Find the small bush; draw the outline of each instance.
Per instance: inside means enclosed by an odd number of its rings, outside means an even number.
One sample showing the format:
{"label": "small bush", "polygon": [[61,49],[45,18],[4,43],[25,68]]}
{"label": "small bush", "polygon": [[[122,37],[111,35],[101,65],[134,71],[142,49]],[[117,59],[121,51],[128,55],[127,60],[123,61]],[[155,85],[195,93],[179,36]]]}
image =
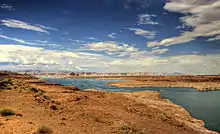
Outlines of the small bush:
{"label": "small bush", "polygon": [[39,95],[43,95],[43,92],[41,91],[38,92]]}
{"label": "small bush", "polygon": [[9,116],[17,114],[12,110],[10,109],[2,109],[1,111],[0,109],[0,114],[3,116]]}
{"label": "small bush", "polygon": [[43,95],[43,98],[47,100],[50,100],[50,97],[45,95]]}
{"label": "small bush", "polygon": [[0,88],[7,90],[8,90],[12,89],[13,83],[11,79],[9,78],[5,78],[1,81],[0,82]]}
{"label": "small bush", "polygon": [[51,105],[50,108],[53,110],[57,110],[58,109],[55,105]]}
{"label": "small bush", "polygon": [[38,92],[39,90],[35,88],[30,88],[30,90],[34,92]]}
{"label": "small bush", "polygon": [[48,128],[50,127],[44,126],[40,126],[37,131],[38,134],[48,134],[52,133],[52,129]]}

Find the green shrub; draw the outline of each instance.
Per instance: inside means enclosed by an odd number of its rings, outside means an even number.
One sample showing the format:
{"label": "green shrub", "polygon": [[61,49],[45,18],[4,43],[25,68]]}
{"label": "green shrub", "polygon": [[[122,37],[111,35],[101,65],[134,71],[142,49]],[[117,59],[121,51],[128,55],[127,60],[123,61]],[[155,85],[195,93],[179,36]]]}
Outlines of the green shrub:
{"label": "green shrub", "polygon": [[17,114],[12,110],[10,109],[2,109],[1,111],[0,109],[0,114],[3,116],[9,116]]}

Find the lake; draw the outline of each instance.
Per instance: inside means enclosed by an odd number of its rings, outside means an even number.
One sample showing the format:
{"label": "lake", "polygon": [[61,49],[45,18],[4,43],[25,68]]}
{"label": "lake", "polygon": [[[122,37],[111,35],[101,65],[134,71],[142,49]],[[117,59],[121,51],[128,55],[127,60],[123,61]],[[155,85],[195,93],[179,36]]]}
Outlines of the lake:
{"label": "lake", "polygon": [[116,82],[119,80],[107,80],[85,79],[68,79],[48,78],[43,78],[49,82],[64,85],[72,85],[84,90],[93,88],[91,89],[103,90],[109,92],[131,92],[147,90],[155,91],[159,91],[161,94],[161,96],[185,108],[192,116],[196,118],[204,121],[206,125],[205,127],[211,130],[220,132],[220,91],[204,92],[199,92],[192,88],[139,88],[119,88],[106,85],[111,82]]}

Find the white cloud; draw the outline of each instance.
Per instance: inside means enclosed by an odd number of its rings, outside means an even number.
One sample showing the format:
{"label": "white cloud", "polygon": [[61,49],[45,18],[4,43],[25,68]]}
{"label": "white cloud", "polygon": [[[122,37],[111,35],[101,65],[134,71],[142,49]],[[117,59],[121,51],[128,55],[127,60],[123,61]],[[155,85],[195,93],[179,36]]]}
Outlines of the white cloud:
{"label": "white cloud", "polygon": [[219,74],[220,72],[219,68],[220,64],[220,54],[215,54],[211,55],[206,55],[208,56],[200,55],[183,55],[179,56],[163,57],[147,57],[136,59],[129,59],[131,58],[123,59],[118,59],[111,62],[107,64],[110,68],[106,68],[109,72],[113,71],[120,72],[137,72],[137,70],[140,72],[154,72],[165,73],[180,72],[184,74]]}
{"label": "white cloud", "polygon": [[[8,45],[0,44],[0,63],[2,63],[0,69],[6,69],[4,68],[16,70],[25,69],[56,70],[66,70],[70,71],[83,70],[87,69],[90,71],[96,70],[102,72],[161,72],[165,73],[180,72],[184,74],[219,74],[220,72],[219,68],[220,64],[220,54],[204,55],[185,55],[165,57],[152,56],[134,57],[119,57],[115,58],[106,56],[101,54],[97,54],[81,52],[74,52],[55,50],[47,50],[40,47],[31,47],[19,45]],[[140,51],[135,53],[143,54],[144,52]],[[10,64],[4,64],[5,63],[12,63]]]}
{"label": "white cloud", "polygon": [[0,6],[2,9],[6,9],[10,11],[12,10],[16,10],[10,5],[6,4],[1,4]]}
{"label": "white cloud", "polygon": [[153,21],[153,17],[154,18],[157,16],[153,14],[140,14],[142,15],[138,15],[138,20],[139,18],[138,24],[141,25],[139,24],[144,25],[148,24],[151,25],[158,25],[159,23],[155,21]]}
{"label": "white cloud", "polygon": [[23,44],[33,45],[37,45],[37,43],[29,42],[25,41],[21,39],[9,37],[8,36],[0,35],[0,38],[2,38],[10,40]]}
{"label": "white cloud", "polygon": [[131,45],[122,43],[115,42],[111,41],[112,42],[100,42],[92,43],[84,45],[84,47],[80,47],[82,48],[78,50],[80,51],[85,50],[89,50],[99,52],[103,52],[109,55],[109,56],[124,57],[130,57],[132,59],[142,58],[154,55],[157,55],[165,53],[169,50],[165,48],[163,49],[159,49],[159,47],[154,49],[150,52],[142,50],[140,50],[137,48]]}
{"label": "white cloud", "polygon": [[16,38],[6,36],[2,35],[0,35],[0,38],[2,38],[13,41],[23,44],[37,46],[48,46],[53,47],[57,47],[61,46],[57,44],[51,44],[47,42],[49,41],[44,41],[36,40],[35,42],[31,42]]}
{"label": "white cloud", "polygon": [[[220,1],[218,0],[213,0],[209,1],[205,0],[201,0],[193,1],[187,0],[185,1],[174,1],[166,3],[167,4],[163,8],[169,11],[176,12],[177,12],[185,14],[185,16],[180,18],[180,21],[186,26],[193,27],[193,31],[187,31],[180,35],[180,36],[168,38],[163,40],[159,42],[149,42],[148,45],[149,47],[160,46],[167,46],[177,44],[186,43],[191,41],[196,40],[197,37],[210,37],[215,36],[220,34]],[[212,39],[211,39],[209,40],[214,40]]]}
{"label": "white cloud", "polygon": [[165,48],[163,49],[155,49],[150,52],[150,54],[157,55],[166,53],[169,49]]}
{"label": "white cloud", "polygon": [[47,43],[49,42],[46,40],[35,40],[35,42],[42,43],[46,44]]}
{"label": "white cloud", "polygon": [[186,32],[181,35],[183,36],[179,36],[165,39],[160,42],[152,41],[154,42],[149,42],[147,46],[150,47],[164,46],[168,46],[176,44],[185,43],[195,40],[195,36],[194,38],[191,32]]}
{"label": "white cloud", "polygon": [[84,71],[89,69],[85,69],[78,66],[75,67],[75,68],[81,71]]}
{"label": "white cloud", "polygon": [[73,42],[74,43],[81,44],[85,44],[87,42],[83,40],[78,40],[68,39],[68,40]]}
{"label": "white cloud", "polygon": [[[104,62],[102,61],[108,61],[108,59],[110,60],[112,59],[102,55],[101,55],[82,52],[74,52],[55,50],[47,50],[43,48],[39,47],[34,47],[19,45],[14,45],[6,44],[8,45],[0,44],[0,63],[9,63],[14,64],[10,66],[12,66],[16,68],[17,69],[22,69],[26,68],[33,69],[37,69],[37,68],[42,70],[46,69],[46,70],[50,69],[51,70],[73,70],[77,69],[78,71],[81,67],[81,70],[87,68],[92,68],[90,67],[96,68],[100,66],[105,66]],[[1,65],[0,68],[4,68],[5,66],[9,67],[8,66],[7,64],[5,65]]]}
{"label": "white cloud", "polygon": [[5,19],[7,20],[2,20],[0,21],[2,24],[0,25],[2,25],[13,28],[17,28],[29,30],[35,31],[43,33],[46,33],[48,34],[51,33],[47,30],[56,30],[56,31],[58,30],[54,28],[48,27],[41,25],[37,24],[35,25],[29,24],[29,23],[17,20],[9,19]]}
{"label": "white cloud", "polygon": [[110,55],[115,55],[115,54],[119,56],[123,56],[127,55],[131,53],[134,53],[139,51],[139,49],[134,47],[127,44],[120,43],[114,42],[96,42],[98,43],[93,43],[87,44],[83,47],[80,49],[85,50],[90,50],[94,51],[105,52]]}
{"label": "white cloud", "polygon": [[149,39],[153,39],[155,37],[156,33],[153,31],[148,31],[143,29],[135,28],[124,28],[130,30],[131,31],[135,31],[133,32],[137,35],[139,35]]}
{"label": "white cloud", "polygon": [[86,39],[93,40],[99,40],[97,38],[93,37],[89,37]]}
{"label": "white cloud", "polygon": [[112,33],[107,36],[113,39],[116,38],[116,33]]}
{"label": "white cloud", "polygon": [[[62,60],[65,58],[76,58],[79,56],[76,54],[71,52],[63,51],[45,50],[44,48],[38,47],[33,47],[18,45],[0,45],[0,62],[9,62],[21,64],[45,64],[43,63],[52,64],[61,64]],[[3,60],[1,59],[7,59],[7,61]]]}
{"label": "white cloud", "polygon": [[43,29],[49,30],[58,31],[58,29],[46,26],[37,24],[37,26],[41,27]]}

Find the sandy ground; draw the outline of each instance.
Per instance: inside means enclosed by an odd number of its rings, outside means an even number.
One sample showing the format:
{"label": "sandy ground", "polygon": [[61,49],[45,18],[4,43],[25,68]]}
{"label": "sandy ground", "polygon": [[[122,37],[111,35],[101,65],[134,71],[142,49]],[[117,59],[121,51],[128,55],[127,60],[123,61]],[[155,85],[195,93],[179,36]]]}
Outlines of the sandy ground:
{"label": "sandy ground", "polygon": [[[93,90],[84,92],[75,87],[68,87],[46,83],[37,79],[33,78],[29,76],[10,74],[10,76],[3,76],[12,78],[11,90],[7,90],[0,86],[0,110],[4,108],[13,109],[16,113],[16,115],[10,116],[0,116],[0,134],[31,134],[36,133],[39,126],[43,125],[48,126],[52,130],[54,134],[100,134],[116,133],[133,134],[212,134],[216,133],[208,130],[203,127],[204,125],[203,121],[198,120],[191,117],[188,112],[181,107],[176,105],[169,101],[160,98],[159,93],[144,91],[146,92],[126,93],[110,93],[97,91]],[[56,107],[56,109],[52,108],[51,106]]]}

